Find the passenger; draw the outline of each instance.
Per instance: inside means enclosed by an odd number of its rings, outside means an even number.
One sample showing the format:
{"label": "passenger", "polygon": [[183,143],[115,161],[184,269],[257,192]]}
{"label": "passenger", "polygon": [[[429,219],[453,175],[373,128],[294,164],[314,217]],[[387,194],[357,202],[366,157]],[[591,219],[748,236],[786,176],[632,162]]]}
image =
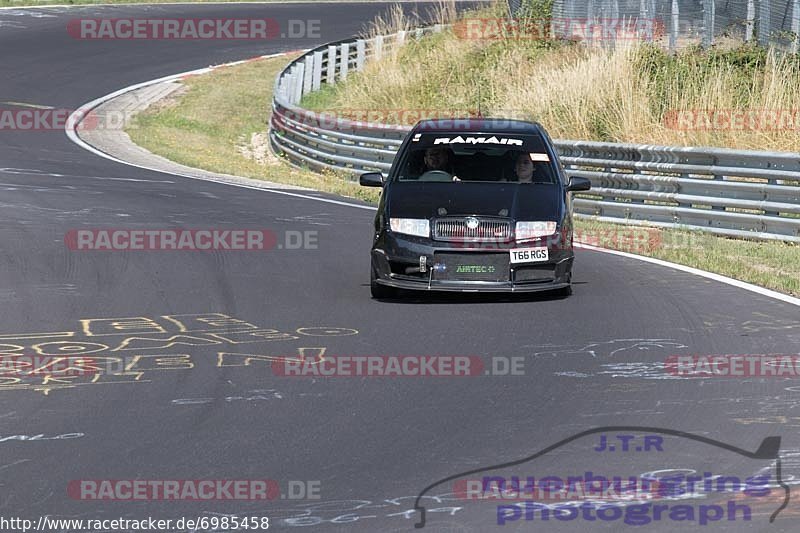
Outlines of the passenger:
{"label": "passenger", "polygon": [[514,168],[518,183],[533,183],[534,167],[530,154],[522,152],[518,155],[515,161],[515,166]]}

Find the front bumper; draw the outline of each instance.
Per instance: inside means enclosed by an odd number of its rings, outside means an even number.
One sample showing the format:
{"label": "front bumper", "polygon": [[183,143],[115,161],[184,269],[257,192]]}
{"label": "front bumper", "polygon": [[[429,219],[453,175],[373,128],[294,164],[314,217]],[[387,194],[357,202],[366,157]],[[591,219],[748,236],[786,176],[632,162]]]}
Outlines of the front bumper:
{"label": "front bumper", "polygon": [[[571,279],[571,272],[574,256],[570,243],[564,243],[557,239],[516,245],[506,244],[499,248],[472,248],[466,246],[385,232],[378,240],[372,250],[372,266],[375,282],[385,286],[408,290],[432,291],[513,293],[547,291],[568,287]],[[500,265],[493,270],[494,279],[489,280],[471,279],[443,279],[435,267],[437,260],[448,254],[452,254],[469,262],[469,258],[474,258],[476,263]],[[545,262],[511,264],[507,259],[511,248],[544,246],[548,247],[549,260]],[[420,268],[420,256],[425,258],[424,270]]]}

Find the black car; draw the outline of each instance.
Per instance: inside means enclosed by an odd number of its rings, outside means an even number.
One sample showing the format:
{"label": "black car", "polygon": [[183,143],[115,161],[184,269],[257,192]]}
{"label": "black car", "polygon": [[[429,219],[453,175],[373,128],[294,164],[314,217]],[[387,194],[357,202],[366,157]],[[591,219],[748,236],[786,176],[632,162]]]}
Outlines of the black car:
{"label": "black car", "polygon": [[406,137],[395,158],[387,178],[378,172],[362,174],[360,184],[384,188],[375,222],[375,232],[371,255],[371,291],[374,298],[390,297],[399,289],[471,292],[520,292],[554,290],[566,295],[571,294],[572,242],[571,191],[585,191],[591,187],[588,179],[573,177],[568,182],[551,140],[538,123],[499,119],[442,119],[419,122]]}

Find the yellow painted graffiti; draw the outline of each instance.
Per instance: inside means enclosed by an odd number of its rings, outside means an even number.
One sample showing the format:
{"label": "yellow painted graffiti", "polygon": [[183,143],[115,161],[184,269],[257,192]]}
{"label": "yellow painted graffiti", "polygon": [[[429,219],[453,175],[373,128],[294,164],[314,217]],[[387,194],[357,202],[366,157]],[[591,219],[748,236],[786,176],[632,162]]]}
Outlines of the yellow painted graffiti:
{"label": "yellow painted graffiti", "polygon": [[320,364],[324,359],[325,347],[317,347],[315,348],[298,348],[298,355],[295,357],[234,353],[222,352],[218,353],[217,363],[217,367],[236,367],[249,366],[254,362],[265,362],[270,364],[273,362],[289,362],[310,361],[310,364]]}
{"label": "yellow painted graffiti", "polygon": [[[9,333],[0,335],[0,391],[29,390],[44,393],[91,385],[152,383],[151,377],[165,371],[190,371],[206,359],[195,360],[191,353],[185,353],[187,347],[199,347],[283,342],[315,337],[339,337],[359,334],[357,329],[328,326],[299,327],[290,332],[263,327],[220,313],[162,315],[158,317],[89,318],[79,320],[80,331],[63,331],[51,333]],[[316,364],[324,360],[326,347],[298,347],[278,355],[216,350],[216,368],[261,366],[275,362],[304,360]],[[178,346],[181,353],[163,353]]]}

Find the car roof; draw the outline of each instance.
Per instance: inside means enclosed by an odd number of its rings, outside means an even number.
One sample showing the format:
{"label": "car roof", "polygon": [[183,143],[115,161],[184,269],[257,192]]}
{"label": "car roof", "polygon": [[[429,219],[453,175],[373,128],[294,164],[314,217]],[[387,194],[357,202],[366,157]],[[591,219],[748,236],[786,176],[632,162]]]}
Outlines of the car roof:
{"label": "car roof", "polygon": [[428,132],[445,133],[493,133],[508,134],[512,133],[521,134],[531,134],[542,135],[543,129],[539,123],[512,119],[476,117],[455,117],[424,120],[420,121],[413,127],[412,132],[424,131]]}

